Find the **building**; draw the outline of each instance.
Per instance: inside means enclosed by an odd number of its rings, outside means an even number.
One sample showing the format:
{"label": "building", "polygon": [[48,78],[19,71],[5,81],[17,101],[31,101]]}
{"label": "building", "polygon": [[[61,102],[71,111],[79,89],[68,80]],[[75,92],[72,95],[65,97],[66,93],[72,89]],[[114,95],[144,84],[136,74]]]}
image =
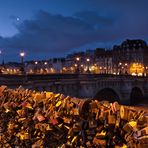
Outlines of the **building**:
{"label": "building", "polygon": [[100,73],[111,74],[112,72],[112,64],[113,66],[112,59],[112,52],[111,50],[107,50],[104,48],[97,48],[95,51],[95,64],[97,65],[98,69],[98,73]]}
{"label": "building", "polygon": [[113,58],[113,73],[119,73],[126,74],[128,73],[134,75],[143,75],[145,73],[148,66],[148,48],[146,42],[142,40],[131,40],[127,39],[127,40],[121,43],[121,45],[115,45],[113,48]]}

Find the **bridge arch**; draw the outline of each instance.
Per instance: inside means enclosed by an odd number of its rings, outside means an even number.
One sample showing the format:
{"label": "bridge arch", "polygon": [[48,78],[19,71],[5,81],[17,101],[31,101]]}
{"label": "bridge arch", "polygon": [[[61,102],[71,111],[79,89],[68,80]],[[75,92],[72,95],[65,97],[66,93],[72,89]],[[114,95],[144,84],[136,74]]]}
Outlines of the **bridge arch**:
{"label": "bridge arch", "polygon": [[95,96],[94,95],[94,99],[96,99],[100,101],[105,100],[110,101],[108,102],[113,102],[118,101],[120,104],[120,96],[118,92],[117,94],[117,90],[116,92],[113,88],[110,88],[106,87],[108,88],[103,88],[97,92]]}
{"label": "bridge arch", "polygon": [[141,88],[137,87],[133,87],[130,94],[130,104],[132,105],[136,105],[141,103],[144,98],[144,94]]}

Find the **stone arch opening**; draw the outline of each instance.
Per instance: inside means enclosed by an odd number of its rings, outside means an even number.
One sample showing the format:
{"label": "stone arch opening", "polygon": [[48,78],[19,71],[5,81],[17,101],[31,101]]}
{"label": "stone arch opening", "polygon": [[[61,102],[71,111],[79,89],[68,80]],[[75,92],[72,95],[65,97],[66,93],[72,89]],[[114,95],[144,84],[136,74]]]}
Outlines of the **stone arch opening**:
{"label": "stone arch opening", "polygon": [[136,87],[132,88],[132,90],[130,96],[130,104],[132,105],[136,105],[141,104],[144,98],[144,96],[141,89],[137,87]]}
{"label": "stone arch opening", "polygon": [[100,101],[105,100],[110,101],[108,102],[113,102],[118,101],[120,104],[120,98],[118,94],[115,92],[117,91],[115,91],[111,88],[105,88],[101,90],[94,96],[94,99],[96,99]]}

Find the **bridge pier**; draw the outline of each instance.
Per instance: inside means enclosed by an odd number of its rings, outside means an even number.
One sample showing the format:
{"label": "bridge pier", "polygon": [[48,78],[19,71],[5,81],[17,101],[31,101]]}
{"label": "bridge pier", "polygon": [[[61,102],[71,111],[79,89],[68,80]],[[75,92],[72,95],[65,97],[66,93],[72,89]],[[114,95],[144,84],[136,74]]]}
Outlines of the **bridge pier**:
{"label": "bridge pier", "polygon": [[122,79],[120,83],[119,92],[120,90],[121,100],[121,104],[126,104],[124,105],[130,104],[130,97],[132,86],[132,84],[130,82],[123,79]]}

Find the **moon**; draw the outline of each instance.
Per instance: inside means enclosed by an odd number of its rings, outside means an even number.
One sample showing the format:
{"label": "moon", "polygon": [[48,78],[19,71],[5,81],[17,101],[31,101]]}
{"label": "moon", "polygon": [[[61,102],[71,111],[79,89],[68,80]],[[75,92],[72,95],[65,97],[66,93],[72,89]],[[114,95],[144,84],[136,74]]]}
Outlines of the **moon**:
{"label": "moon", "polygon": [[20,21],[20,18],[18,17],[15,19],[18,21]]}

